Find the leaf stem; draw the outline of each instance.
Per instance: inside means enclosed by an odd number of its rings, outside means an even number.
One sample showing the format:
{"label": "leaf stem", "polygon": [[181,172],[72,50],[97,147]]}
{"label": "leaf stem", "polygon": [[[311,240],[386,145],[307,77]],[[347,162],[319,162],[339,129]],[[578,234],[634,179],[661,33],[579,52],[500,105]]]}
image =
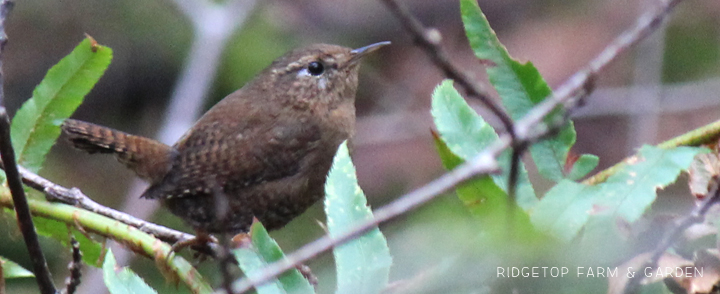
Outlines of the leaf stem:
{"label": "leaf stem", "polygon": [[[717,141],[720,137],[720,120],[716,121],[673,138],[657,145],[660,148],[667,149],[682,146],[698,146],[711,143]],[[593,185],[598,184],[605,181],[623,167],[628,160],[631,160],[637,157],[637,155],[633,155],[610,167],[602,171],[583,181],[582,184]]]}
{"label": "leaf stem", "polygon": [[[169,272],[188,286],[193,293],[211,293],[212,289],[197,271],[193,268],[191,264],[181,257],[177,256],[167,261],[163,258],[169,254],[172,247],[155,237],[136,228],[104,216],[76,207],[64,204],[28,199],[29,208],[34,216],[55,220],[71,225],[79,225],[86,231],[116,240],[135,252],[156,260],[160,267],[166,267],[164,272]],[[13,203],[7,193],[0,193],[0,206],[12,207]]]}

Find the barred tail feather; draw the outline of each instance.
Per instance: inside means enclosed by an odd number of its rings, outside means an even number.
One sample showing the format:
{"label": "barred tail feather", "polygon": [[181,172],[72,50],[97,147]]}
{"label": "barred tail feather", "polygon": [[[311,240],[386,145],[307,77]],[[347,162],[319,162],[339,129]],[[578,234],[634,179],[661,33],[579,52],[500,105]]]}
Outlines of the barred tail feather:
{"label": "barred tail feather", "polygon": [[70,141],[75,148],[79,149],[91,154],[98,153],[114,154],[118,160],[136,173],[140,177],[151,182],[155,182],[162,178],[171,167],[171,159],[175,152],[173,148],[158,141],[143,137],[128,134],[120,131],[86,122],[71,119],[67,119],[62,126],[63,132],[68,135]]}

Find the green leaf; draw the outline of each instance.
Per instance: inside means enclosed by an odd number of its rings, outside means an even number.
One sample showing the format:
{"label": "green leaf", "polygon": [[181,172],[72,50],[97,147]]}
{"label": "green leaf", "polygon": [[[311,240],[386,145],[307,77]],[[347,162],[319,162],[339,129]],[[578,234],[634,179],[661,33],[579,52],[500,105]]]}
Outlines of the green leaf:
{"label": "green leaf", "polygon": [[[552,90],[531,62],[522,64],[513,59],[498,39],[475,0],[461,0],[461,11],[467,37],[476,56],[490,64],[486,69],[490,81],[502,99],[503,104],[515,121],[524,117],[530,109],[552,94]],[[565,178],[564,167],[568,152],[576,140],[576,133],[572,121],[562,127],[557,135],[552,138],[533,144],[530,148],[530,152],[540,174],[553,181],[558,181]],[[558,108],[545,118],[545,122],[552,122],[562,117],[564,110]]]}
{"label": "green leaf", "polygon": [[[508,201],[508,195],[498,186],[495,183],[490,176],[482,176],[477,179],[468,182],[457,187],[456,190],[458,197],[471,212],[471,213],[484,219],[497,219],[506,213],[506,209]],[[455,154],[447,147],[446,143],[439,138],[435,137],[435,144],[443,164],[446,169],[451,170],[464,162],[464,160]]]}
{"label": "green leaf", "polygon": [[27,270],[16,263],[5,258],[0,255],[0,265],[2,268],[3,278],[17,278],[30,277],[34,277],[33,273]]}
{"label": "green leaf", "polygon": [[[333,250],[337,271],[337,288],[336,293],[380,293],[387,285],[389,278],[389,272],[392,261],[386,239],[377,227],[367,233],[338,247]],[[355,167],[352,162],[345,142],[340,146],[336,155],[325,186],[326,196],[324,204],[327,217],[327,226],[330,236],[336,237],[359,223],[373,218],[372,212],[367,205],[367,201],[363,192],[357,182]]]}
{"label": "green leaf", "polygon": [[[246,276],[251,279],[261,274],[263,269],[269,264],[284,258],[284,255],[277,243],[270,237],[266,229],[258,221],[251,225],[250,234],[252,238],[251,243],[246,247],[233,250],[233,253]],[[256,288],[257,294],[304,293],[315,293],[313,288],[298,270],[294,269],[284,273],[280,277],[262,285]]]}
{"label": "green leaf", "polygon": [[635,222],[654,201],[656,197],[656,190],[663,188],[676,180],[681,171],[688,169],[696,155],[708,151],[704,148],[688,147],[678,147],[670,149],[664,149],[646,145],[640,149],[637,159],[626,161],[626,165],[620,170],[608,178],[603,187],[603,193],[596,203],[600,208],[610,209],[617,216],[622,217],[630,223]]}
{"label": "green leaf", "polygon": [[589,212],[597,198],[600,187],[586,185],[567,180],[562,180],[555,185],[552,189],[547,192],[540,202],[536,205],[531,214],[531,220],[541,231],[548,232],[553,236],[563,241],[568,242],[572,240],[588,221],[589,216]]}
{"label": "green leaf", "polygon": [[[582,232],[574,246],[581,252],[585,252],[584,259],[591,263],[600,263],[617,265],[625,261],[636,247],[629,246],[627,228],[625,222],[619,221],[612,215],[612,212],[605,213],[600,211],[598,214],[591,215],[584,227]],[[609,252],[613,254],[606,254]]]}
{"label": "green leaf", "polygon": [[686,170],[696,155],[707,150],[702,148],[686,147],[679,147],[671,149],[664,149],[645,145],[641,149],[638,156],[630,160],[604,183],[592,186],[576,183],[566,180],[560,182],[548,192],[533,210],[531,220],[541,230],[547,232],[563,241],[569,241],[575,238],[578,232],[594,217],[620,217],[630,223],[637,221],[656,198],[656,190],[662,188],[675,181],[682,170]]}
{"label": "green leaf", "polygon": [[[487,236],[498,237],[498,241],[506,241],[508,229],[515,230],[514,236],[519,236],[522,240],[538,242],[542,240],[540,235],[531,223],[528,214],[516,205],[512,205],[513,211],[508,211],[508,196],[493,180],[490,176],[482,176],[456,187],[455,191],[458,197],[474,216],[479,217],[484,232],[491,232]],[[435,143],[439,154],[445,168],[451,170],[464,162],[460,157],[454,154],[440,138],[435,137]],[[512,213],[512,221],[509,221],[509,213]],[[512,223],[512,228],[508,225]]]}
{"label": "green leaf", "polygon": [[[70,248],[69,237],[69,233],[70,227],[65,223],[58,221],[40,217],[34,217],[33,222],[38,233],[43,236],[50,237],[61,242],[66,248]],[[92,266],[99,267],[99,261],[102,250],[101,244],[90,239],[76,229],[72,229],[73,237],[79,242],[79,246],[82,253],[82,258],[85,263]]]}
{"label": "green leaf", "polygon": [[[445,80],[434,90],[431,113],[441,138],[452,152],[465,161],[470,160],[499,138],[492,127],[488,124],[473,110],[455,89],[450,80]],[[529,181],[526,169],[521,162],[519,173],[517,191],[517,204],[525,210],[529,209],[538,202],[533,188]],[[502,174],[492,176],[493,182],[504,191],[507,191],[507,186],[511,156],[510,152],[505,152],[497,159],[503,170]]]}
{"label": "green leaf", "polygon": [[36,173],[40,170],[45,157],[61,132],[60,126],[64,120],[70,116],[81,103],[85,96],[93,87],[108,66],[112,57],[112,49],[96,44],[89,36],[77,46],[71,53],[50,69],[42,81],[33,92],[33,97],[23,104],[13,119],[11,129],[12,142],[18,157],[19,164]]}
{"label": "green leaf", "polygon": [[594,169],[596,168],[599,162],[599,158],[597,156],[588,154],[583,154],[577,159],[573,165],[571,170],[567,178],[571,180],[578,180],[584,177]]}
{"label": "green leaf", "polygon": [[127,267],[119,268],[117,267],[115,258],[110,249],[108,251],[104,258],[103,271],[103,275],[105,283],[110,293],[115,294],[131,294],[158,293],[148,285],[135,273]]}

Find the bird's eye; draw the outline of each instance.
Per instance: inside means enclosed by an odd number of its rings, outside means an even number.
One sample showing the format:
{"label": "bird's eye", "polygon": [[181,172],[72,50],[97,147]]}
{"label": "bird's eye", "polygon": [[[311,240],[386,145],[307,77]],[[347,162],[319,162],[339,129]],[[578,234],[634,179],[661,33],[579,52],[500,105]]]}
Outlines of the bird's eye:
{"label": "bird's eye", "polygon": [[323,74],[324,70],[324,66],[322,63],[318,62],[311,62],[308,66],[307,70],[311,75],[316,76]]}

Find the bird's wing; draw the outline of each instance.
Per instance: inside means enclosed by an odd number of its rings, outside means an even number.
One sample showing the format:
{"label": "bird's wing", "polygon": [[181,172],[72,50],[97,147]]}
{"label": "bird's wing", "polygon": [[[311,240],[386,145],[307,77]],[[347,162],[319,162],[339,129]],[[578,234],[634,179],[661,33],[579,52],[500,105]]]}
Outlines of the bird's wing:
{"label": "bird's wing", "polygon": [[311,123],[298,123],[298,120],[284,121],[273,118],[266,118],[261,121],[244,121],[238,125],[232,122],[223,124],[208,124],[204,130],[199,129],[191,131],[176,147],[179,153],[175,159],[171,171],[159,182],[152,185],[142,196],[150,199],[207,195],[211,195],[216,187],[220,187],[227,191],[240,191],[264,182],[268,182],[296,174],[299,170],[302,159],[318,146],[321,136],[318,126]]}

